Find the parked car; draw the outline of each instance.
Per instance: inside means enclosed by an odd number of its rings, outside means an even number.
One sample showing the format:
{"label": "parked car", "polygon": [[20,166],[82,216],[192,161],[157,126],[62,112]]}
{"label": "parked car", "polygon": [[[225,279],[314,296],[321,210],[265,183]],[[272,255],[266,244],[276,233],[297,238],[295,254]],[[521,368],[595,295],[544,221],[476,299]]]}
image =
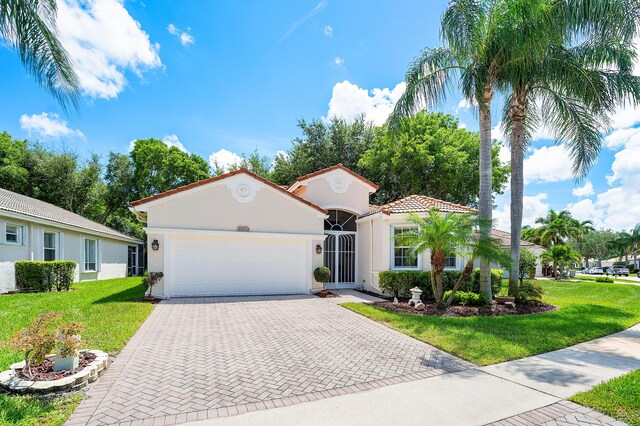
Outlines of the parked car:
{"label": "parked car", "polygon": [[609,276],[607,275],[621,276],[623,275],[628,277],[630,272],[628,268],[621,266],[611,266],[604,271],[605,275]]}
{"label": "parked car", "polygon": [[604,273],[603,268],[599,267],[593,267],[595,268],[591,268],[591,272],[589,273],[596,275],[602,275]]}

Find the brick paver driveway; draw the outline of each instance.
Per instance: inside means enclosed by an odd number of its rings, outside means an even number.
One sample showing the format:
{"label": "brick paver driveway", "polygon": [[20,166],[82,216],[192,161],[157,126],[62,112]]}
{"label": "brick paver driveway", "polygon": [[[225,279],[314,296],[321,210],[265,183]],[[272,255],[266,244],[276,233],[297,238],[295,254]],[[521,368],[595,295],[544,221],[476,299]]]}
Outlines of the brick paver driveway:
{"label": "brick paver driveway", "polygon": [[104,375],[89,391],[87,397],[68,421],[68,425],[93,424],[167,424],[224,416],[314,400],[470,368],[470,364],[338,306],[336,302],[356,301],[359,293],[351,292],[337,299],[325,299],[309,296],[239,297],[215,298],[179,298],[161,302]]}

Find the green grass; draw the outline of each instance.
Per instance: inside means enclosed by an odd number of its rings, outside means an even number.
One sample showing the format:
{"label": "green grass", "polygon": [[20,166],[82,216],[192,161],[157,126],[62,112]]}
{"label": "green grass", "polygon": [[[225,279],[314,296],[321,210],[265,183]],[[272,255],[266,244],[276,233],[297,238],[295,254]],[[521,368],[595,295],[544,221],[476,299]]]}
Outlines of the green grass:
{"label": "green grass", "polygon": [[594,409],[632,426],[640,426],[640,387],[640,369],[623,376],[610,380],[595,387],[588,391],[576,394],[569,399],[580,404]]}
{"label": "green grass", "polygon": [[[636,285],[640,284],[638,281],[636,281],[626,278],[615,278],[615,283],[629,283],[636,284]],[[578,279],[576,280],[595,282],[597,276],[575,276],[577,277],[571,279]],[[599,275],[602,276],[607,276],[605,275]],[[609,277],[612,278],[614,277]]]}
{"label": "green grass", "polygon": [[[53,310],[60,312],[65,321],[77,321],[87,326],[82,334],[83,347],[103,350],[113,355],[118,353],[139,327],[153,309],[152,304],[135,302],[144,296],[144,288],[139,277],[76,283],[70,292],[0,295],[0,342],[5,342],[18,330],[30,324],[32,320],[42,313]],[[43,401],[36,397],[29,397],[0,395],[0,425],[60,425],[73,411],[81,399],[79,395]],[[0,370],[6,370],[10,364],[22,360],[24,355],[0,346]]]}
{"label": "green grass", "polygon": [[488,365],[559,349],[626,329],[640,322],[640,287],[604,283],[539,281],[546,293],[543,301],[559,306],[557,311],[542,314],[514,316],[457,318],[427,316],[397,313],[378,307],[357,303],[347,303],[342,306],[462,358],[480,365]]}

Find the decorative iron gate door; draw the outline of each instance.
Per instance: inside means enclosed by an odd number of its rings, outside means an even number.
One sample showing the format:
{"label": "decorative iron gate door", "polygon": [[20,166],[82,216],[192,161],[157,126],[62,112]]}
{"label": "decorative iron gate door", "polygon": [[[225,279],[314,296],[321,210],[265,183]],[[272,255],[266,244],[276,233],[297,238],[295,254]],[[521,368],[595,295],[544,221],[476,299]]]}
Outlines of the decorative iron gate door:
{"label": "decorative iron gate door", "polygon": [[325,232],[327,236],[324,243],[324,265],[328,267],[331,271],[331,281],[326,285],[331,288],[348,288],[356,286],[356,232],[334,231]]}

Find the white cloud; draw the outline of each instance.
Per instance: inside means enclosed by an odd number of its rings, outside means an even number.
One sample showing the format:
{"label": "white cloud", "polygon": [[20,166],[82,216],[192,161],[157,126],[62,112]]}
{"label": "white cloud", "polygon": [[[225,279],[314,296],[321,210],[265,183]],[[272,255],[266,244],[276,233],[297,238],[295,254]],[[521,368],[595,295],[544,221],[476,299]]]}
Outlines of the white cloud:
{"label": "white cloud", "polygon": [[615,130],[605,137],[605,145],[609,148],[614,150],[626,145],[631,138],[635,137],[640,134],[640,128],[621,128]]}
{"label": "white cloud", "polygon": [[576,188],[572,189],[572,194],[577,197],[587,197],[593,195],[595,192],[591,181],[587,181],[583,186]]}
{"label": "white cloud", "polygon": [[383,89],[375,88],[369,91],[349,82],[346,80],[334,85],[331,99],[329,103],[327,118],[340,117],[349,120],[353,119],[359,115],[364,114],[367,120],[373,121],[377,125],[383,124],[386,120],[404,91],[406,86],[404,82],[397,84],[393,89],[385,88]]}
{"label": "white cloud", "polygon": [[524,176],[525,184],[533,182],[556,182],[571,179],[571,175],[572,161],[567,150],[564,146],[559,145],[555,146],[546,146],[533,150],[531,154],[524,159]]}
{"label": "white cloud", "polygon": [[180,141],[177,135],[173,134],[172,135],[168,135],[166,136],[162,139],[165,144],[169,147],[176,147],[182,151],[186,153],[188,153],[187,149],[184,146]]}
{"label": "white cloud", "polygon": [[57,23],[60,39],[74,63],[80,87],[84,93],[92,97],[107,98],[115,98],[126,86],[125,71],[131,71],[141,78],[144,71],[163,66],[158,54],[159,44],[152,44],[147,33],[142,30],[139,22],[133,19],[124,6],[124,0],[60,0],[58,4],[58,14]]}
{"label": "white cloud", "polygon": [[335,66],[341,67],[344,63],[344,59],[338,56],[336,57],[335,57],[333,62]]}
{"label": "white cloud", "polygon": [[169,24],[167,27],[167,31],[172,35],[176,36],[180,41],[180,43],[184,46],[190,45],[195,43],[195,39],[192,35],[187,32],[191,29],[187,27],[187,31],[183,31],[178,28],[173,24]]}
{"label": "white cloud", "polygon": [[[546,201],[548,197],[546,193],[540,193],[534,196],[523,196],[523,216],[522,225],[534,225],[537,218],[545,216],[549,209],[549,205]],[[510,203],[506,203],[492,213],[497,228],[506,230],[510,230]]]}
{"label": "white cloud", "polygon": [[326,25],[328,26],[325,26],[323,31],[324,35],[328,37],[332,37],[333,33],[333,29],[331,25]]}
{"label": "white cloud", "polygon": [[61,119],[58,114],[42,112],[44,113],[31,115],[23,114],[20,118],[20,126],[30,134],[38,137],[45,138],[75,137],[84,139],[85,135],[79,130],[72,129],[68,126],[67,122]]}
{"label": "white cloud", "polygon": [[219,151],[212,153],[209,157],[209,162],[212,167],[217,166],[227,170],[229,166],[235,164],[239,163],[242,159],[239,155],[233,152],[229,151],[225,149],[220,149]]}
{"label": "white cloud", "polygon": [[587,198],[573,203],[569,203],[566,208],[572,215],[576,219],[582,221],[587,220],[591,220],[596,228],[600,228],[605,226],[603,221],[606,211],[597,205],[592,199]]}
{"label": "white cloud", "polygon": [[462,98],[454,109],[455,114],[458,114],[460,111],[469,109],[474,108],[476,106],[475,102],[469,102],[466,98]]}

